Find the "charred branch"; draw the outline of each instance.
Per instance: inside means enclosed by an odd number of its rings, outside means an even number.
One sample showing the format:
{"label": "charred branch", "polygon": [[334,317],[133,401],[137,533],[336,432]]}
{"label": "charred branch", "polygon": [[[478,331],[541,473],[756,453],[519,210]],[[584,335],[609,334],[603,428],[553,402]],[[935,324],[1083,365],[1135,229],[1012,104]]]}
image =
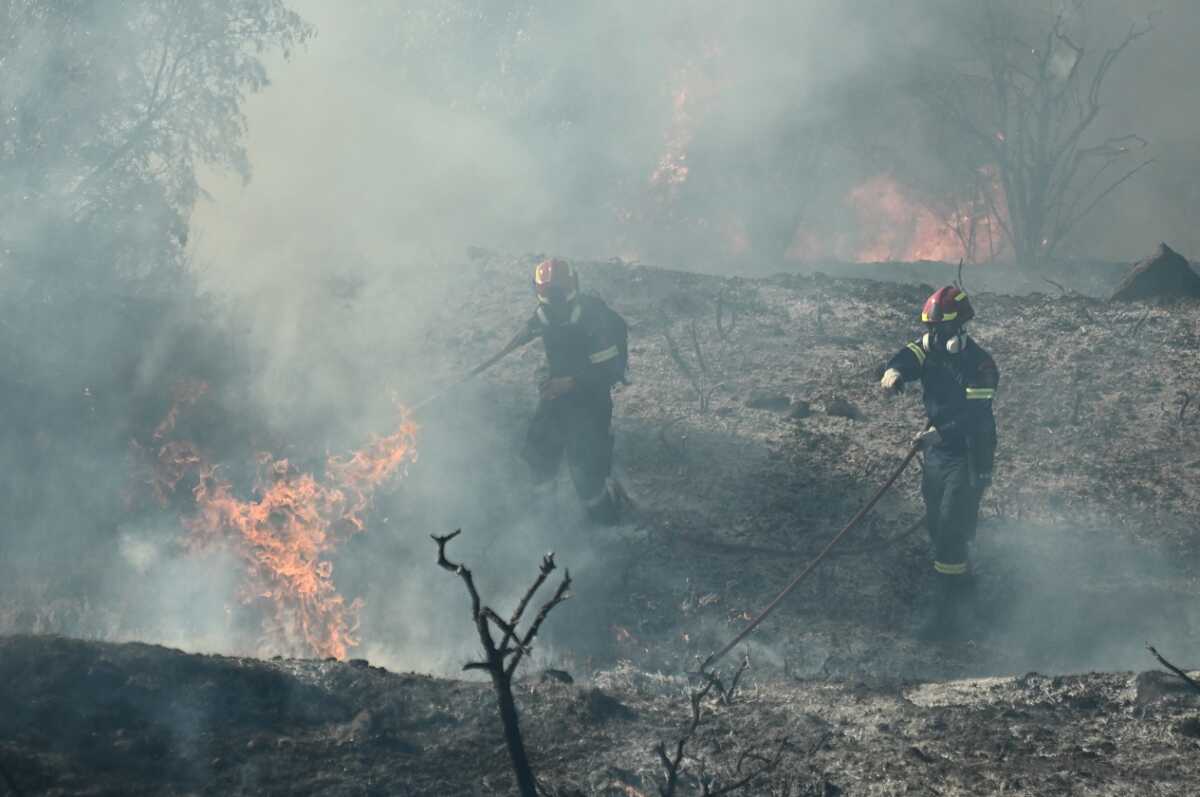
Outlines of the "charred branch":
{"label": "charred branch", "polygon": [[[703,702],[713,693],[723,705],[731,705],[740,680],[751,664],[748,650],[726,689],[718,673],[702,672],[703,686],[694,689],[688,694],[691,712],[688,726],[669,753],[666,743],[660,742],[655,749],[667,779],[659,788],[660,797],[674,797],[680,782],[686,747],[695,736],[704,719]],[[748,787],[777,768],[790,748],[788,738],[772,743],[772,751],[765,754],[755,747],[748,747],[740,753],[731,773],[725,776],[717,777],[703,772],[703,762],[700,763],[701,772],[698,778],[704,797],[732,794]]]}
{"label": "charred branch", "polygon": [[1200,684],[1181,669],[1167,660],[1151,645],[1147,644],[1147,649],[1158,661],[1161,665],[1165,667],[1196,691],[1200,693]]}
{"label": "charred branch", "polygon": [[[1019,260],[1033,265],[1050,258],[1080,221],[1154,160],[1148,158],[1117,173],[1118,164],[1148,145],[1136,134],[1111,137],[1089,147],[1083,141],[1102,112],[1101,95],[1106,79],[1128,47],[1150,31],[1149,25],[1135,26],[1114,46],[1093,57],[1067,33],[1065,18],[1060,14],[1036,42],[1023,40],[1009,11],[983,3],[973,34],[979,55],[975,66],[944,64],[928,72],[914,90],[936,117],[958,134],[959,146],[966,155],[962,168],[963,181],[977,183],[991,217],[1003,230]],[[994,171],[995,180],[977,180],[979,174]]]}
{"label": "charred branch", "polygon": [[705,677],[712,682],[715,688],[720,702],[724,705],[733,705],[738,685],[743,675],[751,665],[749,650],[748,647],[744,653],[743,658],[732,678],[728,687],[725,686],[718,673],[704,673]]}
{"label": "charred branch", "polygon": [[[462,578],[470,596],[472,617],[485,655],[484,661],[470,662],[463,666],[465,671],[484,671],[490,675],[496,695],[507,746],[521,797],[537,797],[537,787],[523,742],[512,687],[512,678],[522,658],[529,652],[541,626],[552,609],[567,599],[571,581],[569,572],[564,572],[564,576],[552,597],[542,605],[534,620],[523,634],[519,630],[519,624],[532,599],[556,567],[552,553],[546,554],[541,561],[538,575],[522,597],[507,621],[491,608],[482,604],[470,570],[462,564],[453,562],[446,557],[446,545],[461,533],[460,529],[448,535],[430,535],[438,547],[437,565]],[[493,628],[501,634],[499,644],[493,634]]]}
{"label": "charred branch", "polygon": [[703,701],[716,686],[716,682],[709,677],[702,688],[692,690],[689,697],[691,712],[690,722],[684,733],[676,742],[673,755],[668,756],[666,745],[661,741],[655,749],[662,764],[667,777],[666,783],[659,787],[660,797],[674,797],[678,784],[685,748],[701,724]]}
{"label": "charred branch", "polygon": [[724,323],[725,298],[723,293],[719,293],[716,300],[716,325],[718,334],[722,340],[728,341],[736,326],[737,320],[737,311],[735,306],[729,305],[729,320],[727,328]]}
{"label": "charred branch", "polygon": [[1059,290],[1064,295],[1068,293],[1068,290],[1060,283],[1047,277],[1042,277],[1042,281],[1046,282]]}
{"label": "charred branch", "polygon": [[709,374],[709,370],[705,360],[699,338],[697,323],[694,319],[689,325],[689,330],[693,351],[701,374],[706,378]]}
{"label": "charred branch", "polygon": [[[774,753],[769,756],[763,755],[752,748],[747,750],[740,755],[735,768],[735,777],[740,776],[740,778],[714,790],[708,782],[702,784],[704,797],[716,797],[733,793],[749,786],[762,777],[777,769],[790,746],[788,737],[783,737],[777,743]],[[749,761],[758,765],[753,767],[747,767]],[[743,769],[749,770],[743,775]]]}
{"label": "charred branch", "polygon": [[689,325],[689,334],[695,365],[689,364],[670,331],[671,322],[668,316],[662,313],[663,331],[669,356],[691,385],[699,403],[702,414],[708,410],[713,394],[722,384],[709,385],[709,370],[700,340],[697,323],[693,320]]}

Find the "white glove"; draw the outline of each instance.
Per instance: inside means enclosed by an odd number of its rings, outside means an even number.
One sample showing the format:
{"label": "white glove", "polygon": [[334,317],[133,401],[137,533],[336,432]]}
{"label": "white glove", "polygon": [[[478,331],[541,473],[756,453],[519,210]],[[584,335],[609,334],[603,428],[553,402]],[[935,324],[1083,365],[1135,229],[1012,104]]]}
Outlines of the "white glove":
{"label": "white glove", "polygon": [[913,439],[912,444],[921,450],[925,450],[942,442],[942,438],[936,427],[930,426],[924,431],[916,435]]}
{"label": "white glove", "polygon": [[892,368],[885,371],[880,383],[881,388],[887,392],[896,393],[903,389],[903,382],[901,374],[897,369]]}

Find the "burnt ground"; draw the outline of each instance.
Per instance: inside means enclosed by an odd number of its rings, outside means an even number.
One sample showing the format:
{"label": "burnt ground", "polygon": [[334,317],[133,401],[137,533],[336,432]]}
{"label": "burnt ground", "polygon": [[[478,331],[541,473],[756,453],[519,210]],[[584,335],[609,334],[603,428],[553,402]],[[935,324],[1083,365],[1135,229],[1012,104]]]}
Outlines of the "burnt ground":
{"label": "burnt ground", "polygon": [[[966,643],[931,645],[914,640],[931,574],[923,532],[902,534],[920,514],[916,464],[864,525],[753,637],[750,668],[731,706],[711,700],[685,769],[725,778],[747,746],[765,752],[787,737],[779,769],[748,789],[755,794],[1191,794],[1200,773],[1200,704],[1170,677],[1149,673],[1148,640],[1182,666],[1200,659],[1196,518],[1200,516],[1200,305],[1183,303],[1110,304],[1069,290],[1043,294],[972,293],[980,317],[971,330],[1001,364],[1000,455],[974,555],[980,577],[978,632]],[[607,531],[580,526],[565,478],[552,502],[533,510],[557,530],[560,562],[573,570],[576,597],[547,621],[541,657],[528,667],[518,695],[534,765],[552,793],[652,795],[661,772],[652,746],[676,738],[688,719],[686,672],[744,625],[869,496],[897,463],[922,418],[916,391],[888,400],[873,385],[879,365],[915,333],[914,311],[933,286],[812,275],[740,280],[600,262],[582,265],[583,280],[630,321],[632,382],[616,395],[619,472],[638,505],[627,525]],[[192,656],[161,648],[16,636],[2,642],[0,762],[22,793],[507,794],[513,789],[489,687],[480,682],[393,673],[347,663]],[[484,578],[490,567],[531,573],[540,548],[506,529],[528,523],[525,500],[485,485],[515,482],[514,449],[530,407],[530,377],[541,356],[535,345],[423,416],[422,459],[403,486],[378,507],[389,528],[337,571],[379,581],[403,561],[410,570],[433,567],[426,531],[465,526],[462,555]],[[410,358],[437,385],[488,354],[528,308],[527,259],[486,256],[473,261],[475,289],[456,293]],[[395,667],[415,666],[403,652],[438,636],[413,637],[393,608],[368,601],[364,654]],[[432,509],[428,482],[458,466],[494,497]],[[569,670],[575,684],[541,680],[537,667]],[[457,612],[466,612],[459,585],[443,573]]]}

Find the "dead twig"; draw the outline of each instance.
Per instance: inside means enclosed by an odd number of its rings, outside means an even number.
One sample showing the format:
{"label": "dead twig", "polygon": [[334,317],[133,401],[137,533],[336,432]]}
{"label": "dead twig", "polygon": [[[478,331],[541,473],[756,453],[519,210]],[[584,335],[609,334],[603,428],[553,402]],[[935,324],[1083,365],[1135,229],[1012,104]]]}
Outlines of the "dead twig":
{"label": "dead twig", "polygon": [[706,377],[710,374],[703,353],[699,338],[697,322],[694,319],[689,325],[690,336],[696,360],[702,375]]}
{"label": "dead twig", "polygon": [[1136,322],[1129,333],[1131,337],[1135,335],[1150,316],[1150,311],[1148,308],[1143,315]]}
{"label": "dead twig", "polygon": [[[667,776],[666,783],[659,787],[660,797],[673,797],[679,783],[685,747],[695,735],[703,720],[702,703],[715,690],[719,701],[726,706],[732,704],[739,681],[750,666],[750,656],[747,650],[728,687],[724,686],[718,673],[702,673],[704,681],[703,687],[692,690],[689,697],[691,712],[690,722],[684,733],[675,743],[673,755],[668,754],[667,744],[660,742],[655,750]],[[699,780],[703,796],[710,797],[731,794],[742,789],[776,769],[789,749],[789,740],[785,736],[778,741],[773,754],[765,755],[753,747],[747,748],[739,755],[729,782],[714,789],[715,778],[703,772],[704,761],[700,762],[701,771]],[[746,765],[752,761],[759,765],[751,769]]]}
{"label": "dead twig", "polygon": [[[449,560],[446,555],[446,545],[461,533],[461,528],[448,535],[431,535],[438,548],[437,565],[462,578],[471,599],[471,614],[485,654],[484,661],[467,662],[463,669],[485,671],[490,675],[497,695],[499,711],[506,741],[520,794],[524,797],[537,797],[536,781],[528,760],[519,726],[519,720],[512,691],[512,678],[519,663],[530,650],[540,628],[551,610],[566,599],[571,582],[569,571],[564,572],[564,578],[549,601],[543,604],[537,615],[523,635],[519,630],[519,624],[533,597],[556,568],[553,553],[546,554],[541,561],[538,575],[522,597],[507,622],[489,607],[483,605],[470,571],[465,565]],[[493,627],[503,633],[498,644],[493,635]]]}
{"label": "dead twig", "polygon": [[741,678],[751,664],[748,647],[744,653],[742,661],[732,677],[729,687],[727,689],[718,673],[703,673],[701,674],[713,683],[719,700],[724,705],[733,705],[737,688]]}
{"label": "dead twig", "polygon": [[1047,277],[1042,276],[1041,280],[1053,286],[1059,290],[1064,295],[1069,293],[1068,289],[1067,289],[1060,283]]}
{"label": "dead twig", "polygon": [[717,797],[735,792],[748,786],[759,778],[775,770],[782,761],[783,757],[789,746],[789,740],[786,736],[779,740],[778,745],[773,756],[769,758],[758,753],[752,749],[744,751],[739,757],[735,770],[735,774],[740,774],[744,764],[748,761],[754,761],[759,762],[759,766],[740,779],[715,790],[711,789],[709,783],[702,783],[702,794],[706,797]]}
{"label": "dead twig", "polygon": [[1169,662],[1151,645],[1147,643],[1147,650],[1165,667],[1198,692],[1200,692],[1200,684],[1181,669]]}
{"label": "dead twig", "polygon": [[729,327],[724,327],[723,322],[725,303],[724,292],[717,294],[716,303],[716,325],[718,334],[722,340],[728,341],[736,326],[737,320],[737,313],[736,306],[730,305],[729,310]]}
{"label": "dead twig", "polygon": [[689,364],[681,352],[677,343],[670,333],[670,319],[663,312],[663,334],[666,341],[669,356],[690,383],[697,397],[702,414],[708,410],[712,394],[721,384],[708,387],[709,370],[699,338],[698,324],[693,320],[689,325],[689,331],[695,363],[695,367]]}
{"label": "dead twig", "polygon": [[676,741],[674,756],[668,756],[665,743],[660,742],[655,749],[667,775],[667,782],[659,788],[660,797],[674,797],[679,777],[685,746],[695,733],[701,722],[703,701],[715,686],[714,681],[708,679],[702,689],[694,690],[690,693],[691,716],[690,724],[682,736]]}

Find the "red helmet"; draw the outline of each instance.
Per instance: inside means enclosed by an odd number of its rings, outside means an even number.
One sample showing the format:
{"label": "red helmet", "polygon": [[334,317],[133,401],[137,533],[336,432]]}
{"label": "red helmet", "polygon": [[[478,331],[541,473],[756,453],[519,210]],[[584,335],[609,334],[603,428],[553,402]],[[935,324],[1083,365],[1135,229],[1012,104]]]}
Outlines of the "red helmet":
{"label": "red helmet", "polygon": [[974,317],[974,311],[965,292],[958,287],[948,286],[936,290],[926,301],[921,312],[921,322],[928,324],[952,323],[957,326],[961,326]]}
{"label": "red helmet", "polygon": [[554,305],[566,304],[575,300],[578,292],[578,277],[567,261],[556,258],[543,260],[534,268],[533,285],[540,303]]}

